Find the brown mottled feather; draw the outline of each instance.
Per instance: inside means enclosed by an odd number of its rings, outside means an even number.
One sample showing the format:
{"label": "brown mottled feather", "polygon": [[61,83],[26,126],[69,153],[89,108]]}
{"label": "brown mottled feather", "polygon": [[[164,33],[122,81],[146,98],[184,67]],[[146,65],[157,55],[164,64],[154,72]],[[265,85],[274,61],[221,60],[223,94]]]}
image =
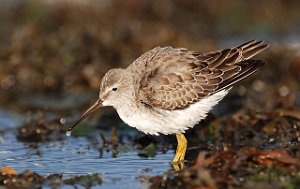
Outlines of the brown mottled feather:
{"label": "brown mottled feather", "polygon": [[168,110],[181,109],[185,108],[194,103],[219,91],[227,88],[250,75],[260,68],[265,63],[259,60],[249,59],[269,47],[261,41],[252,40],[235,48],[216,51],[207,53],[190,51],[186,49],[181,48],[163,47],[165,48],[157,47],[143,54],[131,65],[127,69],[135,73],[136,89],[138,95],[136,96],[137,100],[149,106]]}

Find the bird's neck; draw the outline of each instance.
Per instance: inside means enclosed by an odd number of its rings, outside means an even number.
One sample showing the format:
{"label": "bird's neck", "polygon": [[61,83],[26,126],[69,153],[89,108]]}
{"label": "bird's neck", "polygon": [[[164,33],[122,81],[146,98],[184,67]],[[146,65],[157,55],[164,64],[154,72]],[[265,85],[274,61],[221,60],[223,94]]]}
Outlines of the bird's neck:
{"label": "bird's neck", "polygon": [[136,104],[135,99],[135,92],[133,88],[128,88],[121,96],[117,101],[117,103],[113,105],[114,108],[118,110],[121,109],[123,109],[128,107],[132,107]]}
{"label": "bird's neck", "polygon": [[137,108],[137,105],[132,97],[127,97],[129,98],[122,98],[122,100],[120,102],[113,106],[117,111],[119,115],[121,118],[122,120],[125,116],[126,117],[133,115]]}

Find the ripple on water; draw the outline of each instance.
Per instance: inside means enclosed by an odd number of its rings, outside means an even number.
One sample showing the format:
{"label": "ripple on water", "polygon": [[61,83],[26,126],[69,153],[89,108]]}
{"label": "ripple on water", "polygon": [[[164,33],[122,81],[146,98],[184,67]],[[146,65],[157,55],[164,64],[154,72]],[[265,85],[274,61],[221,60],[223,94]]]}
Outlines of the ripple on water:
{"label": "ripple on water", "polygon": [[136,178],[141,175],[149,175],[147,176],[162,174],[171,168],[169,162],[173,155],[173,150],[163,154],[159,152],[155,158],[145,158],[139,157],[136,150],[131,150],[124,152],[120,151],[117,158],[112,158],[111,152],[104,151],[101,159],[99,154],[98,147],[92,147],[90,141],[83,137],[73,138],[75,137],[65,137],[65,141],[52,141],[40,144],[35,148],[17,141],[12,130],[3,134],[4,142],[0,144],[1,148],[1,158],[0,162],[1,166],[10,166],[20,173],[27,169],[37,172],[38,174],[45,175],[57,173],[63,173],[64,177],[67,178],[74,175],[80,175],[97,173],[101,175],[104,179],[103,187],[108,188],[116,188],[116,183],[125,188],[141,188],[143,184]]}

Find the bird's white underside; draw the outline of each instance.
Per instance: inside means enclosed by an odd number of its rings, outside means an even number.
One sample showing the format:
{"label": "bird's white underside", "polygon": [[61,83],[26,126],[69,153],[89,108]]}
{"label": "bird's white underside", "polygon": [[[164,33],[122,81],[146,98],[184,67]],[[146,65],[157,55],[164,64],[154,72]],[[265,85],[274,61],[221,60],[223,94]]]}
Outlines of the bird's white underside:
{"label": "bird's white underside", "polygon": [[225,97],[230,89],[226,89],[214,94],[203,99],[191,105],[185,109],[175,110],[151,109],[145,106],[140,106],[138,107],[124,101],[124,102],[121,106],[115,107],[120,117],[124,122],[130,126],[135,128],[147,134],[155,135],[164,134],[163,135],[184,133],[187,129],[191,128],[196,124],[206,117],[208,112],[221,100]]}

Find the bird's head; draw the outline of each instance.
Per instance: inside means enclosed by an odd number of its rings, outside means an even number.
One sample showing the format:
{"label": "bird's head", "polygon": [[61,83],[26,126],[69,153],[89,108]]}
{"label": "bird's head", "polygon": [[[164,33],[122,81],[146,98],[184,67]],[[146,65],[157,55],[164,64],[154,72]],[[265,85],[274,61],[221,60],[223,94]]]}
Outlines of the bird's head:
{"label": "bird's head", "polygon": [[128,81],[126,71],[123,69],[111,69],[106,73],[101,82],[100,87],[99,97],[102,101],[102,105],[105,106],[116,106],[122,103],[123,95],[124,97],[124,92],[127,91]]}
{"label": "bird's head", "polygon": [[110,69],[104,76],[101,82],[99,95],[99,99],[82,114],[71,126],[68,130],[67,134],[70,134],[71,130],[80,122],[101,107],[106,106],[112,106],[116,107],[120,105],[122,105],[123,100],[126,95],[125,91],[128,91],[128,85],[130,81],[130,77],[128,73],[127,73],[125,69]]}

